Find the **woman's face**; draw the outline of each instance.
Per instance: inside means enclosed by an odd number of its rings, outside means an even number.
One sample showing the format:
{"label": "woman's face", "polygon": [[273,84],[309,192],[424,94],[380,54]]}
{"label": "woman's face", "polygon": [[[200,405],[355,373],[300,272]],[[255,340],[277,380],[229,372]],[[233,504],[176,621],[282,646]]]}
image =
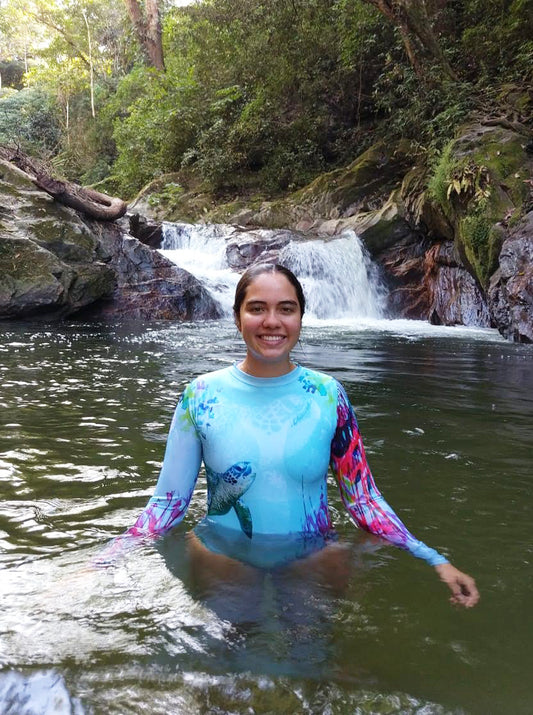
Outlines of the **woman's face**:
{"label": "woman's face", "polygon": [[295,289],[283,274],[267,272],[258,275],[248,286],[236,322],[247,347],[247,356],[245,362],[246,371],[257,376],[274,376],[284,374],[290,370],[290,352],[297,343],[300,333],[302,316]]}

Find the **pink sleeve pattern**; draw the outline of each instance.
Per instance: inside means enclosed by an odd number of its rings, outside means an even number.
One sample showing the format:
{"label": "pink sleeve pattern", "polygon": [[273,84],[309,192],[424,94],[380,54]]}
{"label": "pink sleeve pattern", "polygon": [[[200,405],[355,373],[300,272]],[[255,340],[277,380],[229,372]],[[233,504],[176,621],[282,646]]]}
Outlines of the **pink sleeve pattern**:
{"label": "pink sleeve pattern", "polygon": [[92,566],[97,567],[109,567],[114,565],[118,558],[123,557],[125,553],[135,545],[137,539],[132,537],[156,538],[175,526],[183,519],[192,496],[192,489],[187,498],[175,497],[173,492],[168,492],[166,498],[153,496],[137,519],[134,525],[125,532],[114,539],[107,545],[101,553],[92,559]]}
{"label": "pink sleeve pattern", "polygon": [[425,560],[433,566],[448,561],[436,551],[417,539],[411,534],[380,493],[375,483],[367,461],[355,414],[344,390],[339,383],[338,390],[337,417],[337,427],[331,444],[331,466],[340,490],[343,503],[357,526],[388,541],[398,547],[407,550],[416,556]]}
{"label": "pink sleeve pattern", "polygon": [[166,493],[166,497],[156,496],[152,497],[143,511],[139,516],[133,526],[128,529],[125,534],[127,536],[159,536],[175,526],[182,520],[187,509],[192,496],[192,490],[186,498],[175,496],[175,492],[171,491]]}

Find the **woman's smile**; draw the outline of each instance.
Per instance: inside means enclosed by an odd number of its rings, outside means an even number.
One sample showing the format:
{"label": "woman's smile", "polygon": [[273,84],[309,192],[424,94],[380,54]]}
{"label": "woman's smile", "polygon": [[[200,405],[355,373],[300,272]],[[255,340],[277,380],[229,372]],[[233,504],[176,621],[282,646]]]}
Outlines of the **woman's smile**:
{"label": "woman's smile", "polygon": [[242,365],[243,370],[259,377],[271,377],[281,375],[291,371],[290,352],[297,343],[301,327],[301,312],[295,289],[283,274],[276,273],[264,273],[256,277],[246,290],[246,295],[237,319],[237,325],[247,346],[247,355]]}

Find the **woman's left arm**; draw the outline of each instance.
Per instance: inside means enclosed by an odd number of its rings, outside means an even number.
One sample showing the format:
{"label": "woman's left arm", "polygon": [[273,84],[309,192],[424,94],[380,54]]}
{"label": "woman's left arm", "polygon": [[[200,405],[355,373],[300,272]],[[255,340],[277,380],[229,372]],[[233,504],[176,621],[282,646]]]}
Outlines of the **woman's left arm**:
{"label": "woman's left arm", "polygon": [[474,580],[453,567],[444,556],[414,537],[382,496],[375,483],[367,461],[355,414],[344,390],[339,383],[338,390],[337,417],[337,426],[331,445],[331,467],[337,482],[345,508],[359,527],[382,538],[424,560],[436,568],[440,577],[452,591],[452,601],[468,606],[475,605],[479,597]]}
{"label": "woman's left arm", "polygon": [[475,606],[479,599],[479,593],[474,579],[468,575],[458,570],[451,563],[445,563],[440,565],[434,566],[441,580],[448,586],[452,593],[450,599],[451,603],[463,606],[469,608]]}

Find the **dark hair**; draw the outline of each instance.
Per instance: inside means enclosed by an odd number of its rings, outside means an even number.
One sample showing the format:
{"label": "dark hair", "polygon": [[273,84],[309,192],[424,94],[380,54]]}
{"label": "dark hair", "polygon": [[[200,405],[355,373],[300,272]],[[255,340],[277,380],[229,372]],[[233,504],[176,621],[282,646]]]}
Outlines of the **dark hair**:
{"label": "dark hair", "polygon": [[235,318],[238,319],[240,314],[240,310],[245,298],[247,289],[259,275],[266,273],[279,273],[286,277],[294,288],[302,317],[305,310],[305,297],[303,291],[302,285],[292,271],[280,264],[270,263],[257,263],[248,268],[241,277],[236,288],[233,309]]}

